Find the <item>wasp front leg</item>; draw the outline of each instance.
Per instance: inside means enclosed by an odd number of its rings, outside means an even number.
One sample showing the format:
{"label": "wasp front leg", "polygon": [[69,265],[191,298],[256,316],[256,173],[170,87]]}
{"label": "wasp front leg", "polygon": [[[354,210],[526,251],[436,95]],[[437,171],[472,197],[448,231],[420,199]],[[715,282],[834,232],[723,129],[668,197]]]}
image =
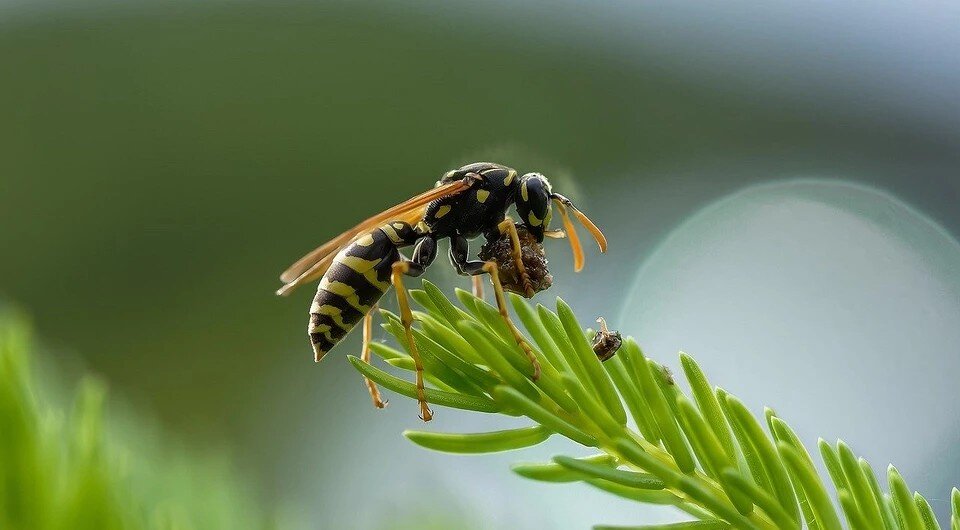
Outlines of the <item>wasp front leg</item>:
{"label": "wasp front leg", "polygon": [[453,236],[451,240],[450,257],[459,273],[475,276],[486,273],[490,275],[499,312],[502,318],[507,325],[515,339],[530,361],[534,369],[533,380],[539,379],[541,370],[539,362],[531,347],[512,320],[507,309],[504,292],[499,276],[499,269],[496,262],[490,261],[468,260],[468,254],[469,246],[467,240],[461,236]]}
{"label": "wasp front leg", "polygon": [[421,237],[417,242],[412,260],[401,259],[392,264],[391,281],[396,291],[402,324],[404,328],[408,348],[415,364],[417,395],[420,408],[420,416],[423,421],[430,421],[434,415],[427,405],[423,375],[423,366],[412,331],[413,317],[408,298],[407,291],[402,280],[403,276],[419,277],[436,257],[436,241],[432,235]]}
{"label": "wasp front leg", "polygon": [[514,260],[518,276],[524,289],[527,298],[531,298],[535,293],[534,289],[527,272],[522,259],[522,250],[515,222],[509,216],[498,225],[498,231],[502,234],[506,234],[511,238],[512,252],[512,256]]}

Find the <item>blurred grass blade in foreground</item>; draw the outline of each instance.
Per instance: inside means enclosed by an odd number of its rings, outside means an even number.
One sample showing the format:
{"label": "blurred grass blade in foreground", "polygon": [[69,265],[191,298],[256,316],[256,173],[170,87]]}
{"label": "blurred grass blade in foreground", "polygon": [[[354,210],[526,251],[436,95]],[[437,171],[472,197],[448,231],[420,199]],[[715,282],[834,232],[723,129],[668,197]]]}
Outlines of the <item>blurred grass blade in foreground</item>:
{"label": "blurred grass blade in foreground", "polygon": [[105,410],[106,388],[99,380],[88,377],[81,382],[71,411],[56,402],[49,378],[38,380],[45,372],[31,367],[33,345],[28,323],[16,313],[0,311],[0,530],[139,530],[265,529],[274,527],[259,511],[224,457],[170,450],[178,443],[156,435],[156,427],[139,417],[120,417]]}

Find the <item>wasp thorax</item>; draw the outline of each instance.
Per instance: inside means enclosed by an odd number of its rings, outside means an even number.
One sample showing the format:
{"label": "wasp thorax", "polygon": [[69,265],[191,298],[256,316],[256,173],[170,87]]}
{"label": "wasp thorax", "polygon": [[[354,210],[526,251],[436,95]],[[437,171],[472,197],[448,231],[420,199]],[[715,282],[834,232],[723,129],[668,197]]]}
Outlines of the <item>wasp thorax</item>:
{"label": "wasp thorax", "polygon": [[478,254],[481,260],[497,262],[501,284],[505,290],[528,297],[537,292],[543,291],[552,285],[552,276],[547,268],[548,263],[542,246],[531,231],[524,225],[516,225],[521,251],[521,260],[533,292],[528,294],[514,257],[512,241],[509,234],[502,234],[499,238],[485,242]]}

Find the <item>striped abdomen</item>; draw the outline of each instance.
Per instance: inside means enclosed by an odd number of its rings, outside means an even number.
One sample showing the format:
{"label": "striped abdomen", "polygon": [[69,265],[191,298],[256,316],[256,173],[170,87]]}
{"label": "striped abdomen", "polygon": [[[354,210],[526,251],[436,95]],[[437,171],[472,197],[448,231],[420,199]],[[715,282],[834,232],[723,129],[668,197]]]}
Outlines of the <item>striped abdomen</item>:
{"label": "striped abdomen", "polygon": [[308,333],[317,362],[352,330],[372,308],[390,286],[392,266],[400,257],[398,247],[407,245],[416,235],[407,223],[398,228],[399,223],[390,223],[379,228],[357,240],[338,254],[320,281],[317,293],[311,306]]}

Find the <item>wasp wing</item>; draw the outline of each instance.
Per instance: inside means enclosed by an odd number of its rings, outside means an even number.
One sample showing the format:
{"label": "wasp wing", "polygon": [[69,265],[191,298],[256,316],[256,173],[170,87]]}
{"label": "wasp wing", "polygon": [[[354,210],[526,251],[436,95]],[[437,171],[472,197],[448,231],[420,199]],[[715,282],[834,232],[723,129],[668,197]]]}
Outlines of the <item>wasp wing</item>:
{"label": "wasp wing", "polygon": [[281,274],[280,278],[285,284],[276,294],[287,295],[296,287],[319,278],[328,269],[337,253],[358,237],[372,230],[382,223],[392,220],[399,220],[413,224],[421,218],[428,204],[435,200],[462,192],[470,187],[473,181],[469,179],[463,179],[439,186],[392,207],[365,220],[315,249],[297,261]]}
{"label": "wasp wing", "polygon": [[[276,293],[281,296],[285,296],[301,285],[311,283],[321,278],[332,264],[334,259],[341,249],[347,246],[361,235],[367,232],[380,224],[379,222],[374,224],[367,230],[362,231],[346,241],[342,246],[335,247],[325,255],[321,257],[298,276],[279,289]],[[426,206],[422,206],[403,214],[391,217],[390,220],[394,220],[406,222],[412,224],[420,220],[426,211]]]}

